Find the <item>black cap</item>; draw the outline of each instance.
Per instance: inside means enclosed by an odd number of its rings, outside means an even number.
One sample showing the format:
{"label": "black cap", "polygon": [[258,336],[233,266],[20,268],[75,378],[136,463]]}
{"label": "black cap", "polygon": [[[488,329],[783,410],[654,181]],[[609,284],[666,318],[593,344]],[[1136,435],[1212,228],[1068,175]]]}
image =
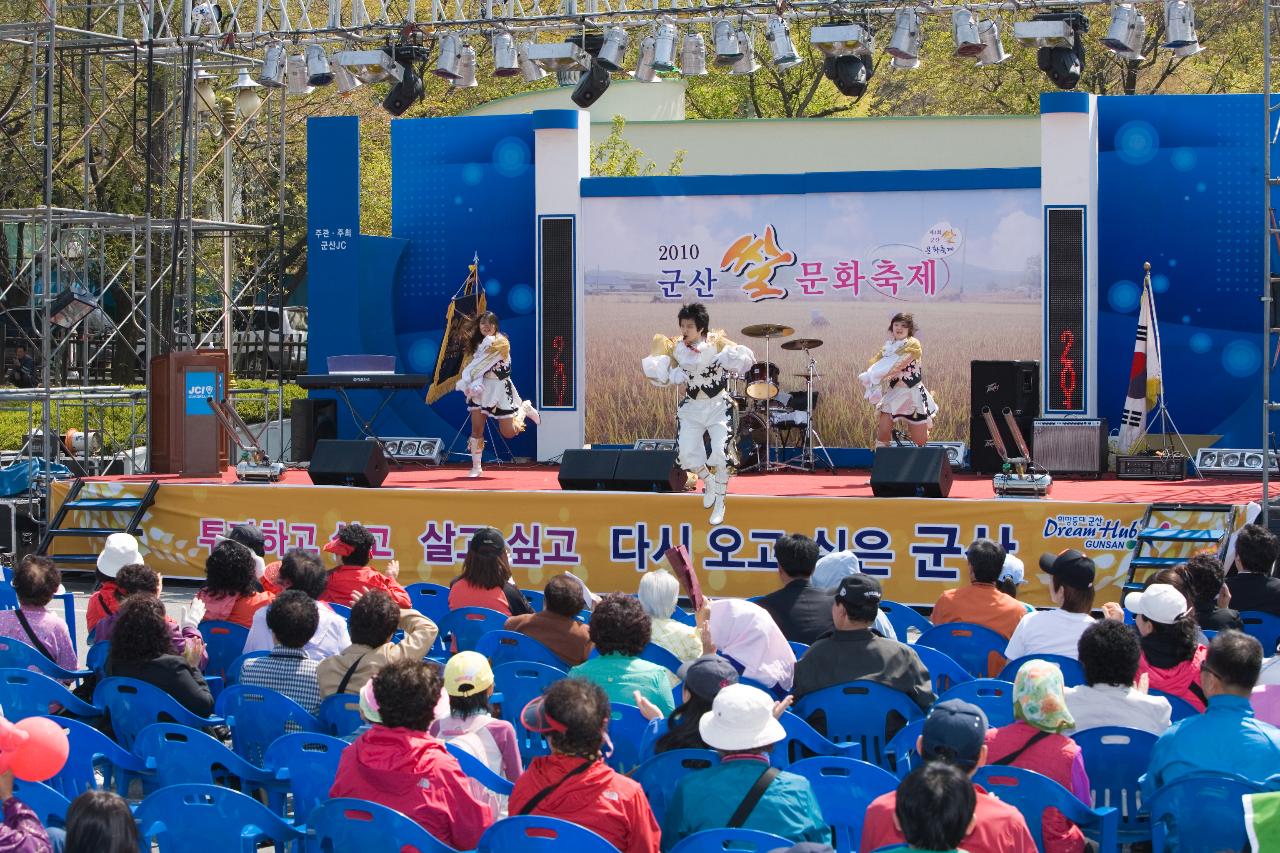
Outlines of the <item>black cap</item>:
{"label": "black cap", "polygon": [[469,550],[474,551],[486,550],[495,553],[502,553],[506,548],[506,540],[500,531],[492,527],[483,527],[474,533],[469,544]]}
{"label": "black cap", "polygon": [[229,531],[225,538],[243,545],[248,548],[259,557],[265,557],[265,536],[261,529],[252,523],[237,524]]}
{"label": "black cap", "polygon": [[698,658],[681,666],[678,675],[686,688],[693,694],[711,703],[723,687],[739,682],[738,671],[724,658],[714,654],[709,654]]}
{"label": "black cap", "polygon": [[976,764],[984,744],[988,723],[987,717],[980,707],[961,700],[947,700],[935,704],[925,721],[922,732],[921,753],[925,759],[940,758],[967,770]]}
{"label": "black cap", "polygon": [[871,601],[879,602],[883,598],[882,587],[877,579],[869,575],[858,573],[846,577],[842,579],[835,595],[836,600],[855,603]]}
{"label": "black cap", "polygon": [[1096,572],[1094,561],[1079,551],[1072,549],[1067,549],[1057,554],[1043,554],[1039,561],[1040,569],[1053,577],[1062,585],[1085,590],[1091,589],[1094,583]]}

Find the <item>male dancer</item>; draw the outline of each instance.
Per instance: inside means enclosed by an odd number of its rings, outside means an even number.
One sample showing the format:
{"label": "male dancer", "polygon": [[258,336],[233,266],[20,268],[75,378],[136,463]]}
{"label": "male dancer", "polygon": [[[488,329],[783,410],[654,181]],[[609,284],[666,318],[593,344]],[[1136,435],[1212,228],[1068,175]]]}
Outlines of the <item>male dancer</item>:
{"label": "male dancer", "polygon": [[[654,354],[641,360],[644,373],[654,385],[661,387],[677,384],[685,384],[685,394],[677,408],[679,463],[703,481],[703,507],[712,508],[710,525],[723,523],[729,471],[727,456],[733,401],[728,393],[726,373],[745,373],[756,360],[750,348],[732,342],[719,330],[709,332],[709,315],[703,303],[692,303],[681,307],[678,315],[681,337],[674,340],[660,334],[654,338]],[[703,436],[709,438],[711,451],[708,457]]]}

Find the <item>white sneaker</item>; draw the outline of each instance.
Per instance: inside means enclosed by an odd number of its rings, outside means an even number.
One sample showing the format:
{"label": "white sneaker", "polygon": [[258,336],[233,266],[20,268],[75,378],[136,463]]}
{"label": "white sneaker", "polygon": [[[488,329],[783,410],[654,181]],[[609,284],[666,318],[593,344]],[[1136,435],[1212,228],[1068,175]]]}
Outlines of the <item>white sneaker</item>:
{"label": "white sneaker", "polygon": [[522,404],[521,408],[526,418],[531,421],[536,425],[540,425],[540,415],[538,412],[529,401],[525,400]]}

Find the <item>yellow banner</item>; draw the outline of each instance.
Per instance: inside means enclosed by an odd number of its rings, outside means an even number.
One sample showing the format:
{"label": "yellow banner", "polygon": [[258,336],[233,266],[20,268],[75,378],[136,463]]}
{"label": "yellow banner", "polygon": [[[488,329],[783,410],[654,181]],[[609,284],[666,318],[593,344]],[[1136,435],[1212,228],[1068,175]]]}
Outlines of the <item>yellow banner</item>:
{"label": "yellow banner", "polygon": [[[964,549],[975,537],[991,537],[1025,560],[1028,581],[1019,597],[1037,606],[1050,604],[1046,577],[1036,568],[1039,555],[1074,547],[1094,558],[1098,568],[1099,601],[1118,600],[1146,504],[1060,502],[1028,500],[846,499],[730,496],[726,523],[711,530],[698,495],[341,488],[309,486],[164,484],[145,519],[143,542],[148,564],[166,576],[203,577],[203,562],[217,538],[233,524],[254,521],[267,535],[268,562],[293,547],[316,550],[344,523],[361,522],[379,539],[374,564],[399,559],[403,584],[425,581],[446,584],[459,573],[469,536],[478,526],[491,525],[506,533],[517,584],[539,590],[549,576],[570,569],[596,591],[635,591],[642,571],[664,565],[663,552],[674,543],[688,546],[705,590],[711,595],[750,596],[778,587],[771,542],[783,533],[800,532],[817,539],[824,549],[853,549],[867,573],[879,576],[890,600],[931,606],[942,591],[969,581]],[[143,484],[87,483],[83,496],[141,495]],[[1181,514],[1153,519],[1153,524],[1187,528],[1222,526],[1222,520]],[[58,538],[55,553],[85,553],[86,543]],[[64,526],[98,526],[102,517],[76,519],[73,512]],[[68,485],[55,483],[55,500],[62,501]],[[1243,524],[1243,508],[1237,508],[1231,529]]]}

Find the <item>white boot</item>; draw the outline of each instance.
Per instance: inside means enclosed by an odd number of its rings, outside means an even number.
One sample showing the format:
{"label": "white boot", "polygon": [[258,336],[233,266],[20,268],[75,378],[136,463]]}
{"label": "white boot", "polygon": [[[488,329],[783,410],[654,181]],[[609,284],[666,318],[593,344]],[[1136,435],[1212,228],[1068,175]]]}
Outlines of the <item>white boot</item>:
{"label": "white boot", "polygon": [[715,500],[716,492],[716,486],[714,476],[710,470],[704,468],[698,474],[703,484],[703,507],[708,509],[711,508]]}
{"label": "white boot", "polygon": [[471,453],[472,467],[468,476],[471,478],[479,478],[482,474],[482,461],[485,442],[483,438],[476,438],[472,437],[468,439],[468,447]]}
{"label": "white boot", "polygon": [[719,525],[724,521],[728,479],[729,475],[727,469],[717,471],[711,481],[714,485],[713,489],[715,494],[712,511],[708,522],[713,526]]}
{"label": "white boot", "polygon": [[531,421],[536,425],[540,425],[540,415],[534,406],[527,400],[522,401],[521,410],[526,418]]}

